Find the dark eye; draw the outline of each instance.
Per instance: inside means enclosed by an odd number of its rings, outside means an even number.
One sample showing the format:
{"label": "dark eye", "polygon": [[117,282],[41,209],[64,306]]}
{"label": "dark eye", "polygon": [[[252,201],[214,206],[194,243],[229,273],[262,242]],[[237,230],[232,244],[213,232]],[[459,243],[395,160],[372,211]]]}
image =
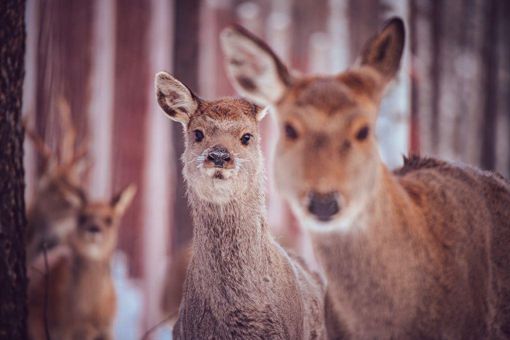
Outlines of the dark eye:
{"label": "dark eye", "polygon": [[204,136],[203,132],[199,130],[194,130],[195,141],[197,142],[201,142],[203,140]]}
{"label": "dark eye", "polygon": [[78,225],[84,225],[86,223],[87,219],[87,217],[85,215],[81,214],[78,217],[78,222],[77,220]]}
{"label": "dark eye", "polygon": [[298,134],[296,130],[290,123],[286,123],[284,128],[286,137],[291,140],[295,140],[298,138]]}
{"label": "dark eye", "polygon": [[241,143],[244,145],[248,145],[250,140],[253,136],[251,134],[248,133],[244,134],[241,138]]}
{"label": "dark eye", "polygon": [[356,134],[356,138],[358,141],[362,141],[364,140],[368,137],[369,131],[369,127],[367,126],[363,126]]}

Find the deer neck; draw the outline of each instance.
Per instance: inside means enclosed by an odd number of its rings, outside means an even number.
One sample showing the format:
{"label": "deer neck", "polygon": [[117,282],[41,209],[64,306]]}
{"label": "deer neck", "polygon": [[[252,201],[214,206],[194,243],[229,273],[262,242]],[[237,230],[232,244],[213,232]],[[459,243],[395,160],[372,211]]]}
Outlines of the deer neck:
{"label": "deer neck", "polygon": [[[358,215],[353,219],[352,223],[347,230],[335,231],[325,233],[315,232],[311,234],[315,252],[325,271],[327,276],[338,278],[340,267],[343,273],[352,270],[356,271],[357,265],[349,265],[363,257],[375,263],[391,250],[393,255],[407,257],[409,248],[407,244],[409,240],[420,236],[413,228],[414,224],[420,223],[418,216],[415,212],[416,207],[394,175],[384,165],[380,163],[380,171],[372,192],[365,200]],[[414,223],[408,223],[412,219]]]}
{"label": "deer neck", "polygon": [[[253,276],[258,275],[257,271],[268,267],[262,264],[267,254],[266,248],[270,239],[269,231],[264,216],[264,198],[260,185],[253,185],[248,191],[241,194],[237,194],[235,199],[225,204],[219,205],[201,200],[189,190],[188,196],[190,200],[194,224],[193,247],[192,270],[201,273],[194,278],[200,282],[195,285],[195,289],[201,289],[205,295],[215,294],[211,286],[222,287],[230,285],[232,281],[228,277],[242,278],[249,281]],[[239,280],[235,284],[239,289]]]}
{"label": "deer neck", "polygon": [[101,278],[109,278],[111,275],[110,261],[109,258],[105,259],[90,259],[84,256],[78,254],[74,254],[72,265],[73,271],[73,275],[74,279],[78,282],[84,282],[88,285],[100,284]]}

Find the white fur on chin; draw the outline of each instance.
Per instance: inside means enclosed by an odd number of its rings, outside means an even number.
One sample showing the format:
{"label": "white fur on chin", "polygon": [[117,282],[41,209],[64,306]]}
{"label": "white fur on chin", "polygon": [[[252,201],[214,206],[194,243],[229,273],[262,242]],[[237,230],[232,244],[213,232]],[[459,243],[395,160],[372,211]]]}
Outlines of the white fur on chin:
{"label": "white fur on chin", "polygon": [[340,232],[345,233],[360,229],[359,224],[355,223],[362,213],[363,208],[363,204],[350,203],[347,207],[343,208],[339,216],[329,221],[325,222],[317,220],[314,216],[307,212],[305,206],[296,200],[291,200],[291,207],[294,213],[298,218],[300,224],[308,230],[314,232],[319,233]]}

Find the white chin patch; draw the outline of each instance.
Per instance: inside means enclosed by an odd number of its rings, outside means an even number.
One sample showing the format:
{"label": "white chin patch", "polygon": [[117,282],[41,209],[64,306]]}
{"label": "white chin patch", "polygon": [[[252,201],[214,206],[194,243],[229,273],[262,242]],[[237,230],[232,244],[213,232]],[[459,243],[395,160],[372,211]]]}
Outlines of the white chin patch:
{"label": "white chin patch", "polygon": [[87,257],[93,260],[100,260],[104,256],[103,251],[100,244],[89,244],[88,246],[87,244],[85,251],[87,255]]}
{"label": "white chin patch", "polygon": [[202,168],[202,170],[206,175],[207,176],[215,180],[224,180],[229,179],[235,175],[235,169],[229,169],[209,168]]}

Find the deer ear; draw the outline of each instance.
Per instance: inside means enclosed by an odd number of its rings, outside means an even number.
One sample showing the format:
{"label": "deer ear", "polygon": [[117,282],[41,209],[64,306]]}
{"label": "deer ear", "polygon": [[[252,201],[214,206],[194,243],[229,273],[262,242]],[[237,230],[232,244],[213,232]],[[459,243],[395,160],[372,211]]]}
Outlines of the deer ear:
{"label": "deer ear", "polygon": [[159,105],[172,120],[179,122],[185,125],[189,122],[191,115],[195,112],[198,107],[198,103],[199,99],[186,86],[166,72],[160,72],[156,74],[155,81],[155,86],[157,98]]}
{"label": "deer ear", "polygon": [[286,90],[291,83],[291,75],[285,66],[268,46],[258,38],[240,26],[232,26],[223,30],[220,36],[227,72],[233,85],[239,94],[251,100],[260,105],[267,105],[274,104],[282,98]]}
{"label": "deer ear", "polygon": [[387,21],[381,31],[367,42],[362,50],[361,59],[361,65],[369,66],[376,70],[382,77],[385,84],[389,82],[395,75],[399,69],[401,58],[403,53],[405,38],[405,29],[402,19],[396,17]]}
{"label": "deer ear", "polygon": [[256,116],[256,120],[259,122],[266,116],[269,111],[269,107],[267,106],[263,107],[256,105],[255,104]]}
{"label": "deer ear", "polygon": [[110,203],[115,212],[115,215],[122,216],[131,203],[136,193],[136,186],[133,184],[131,184],[122,190],[117,194],[113,196]]}

